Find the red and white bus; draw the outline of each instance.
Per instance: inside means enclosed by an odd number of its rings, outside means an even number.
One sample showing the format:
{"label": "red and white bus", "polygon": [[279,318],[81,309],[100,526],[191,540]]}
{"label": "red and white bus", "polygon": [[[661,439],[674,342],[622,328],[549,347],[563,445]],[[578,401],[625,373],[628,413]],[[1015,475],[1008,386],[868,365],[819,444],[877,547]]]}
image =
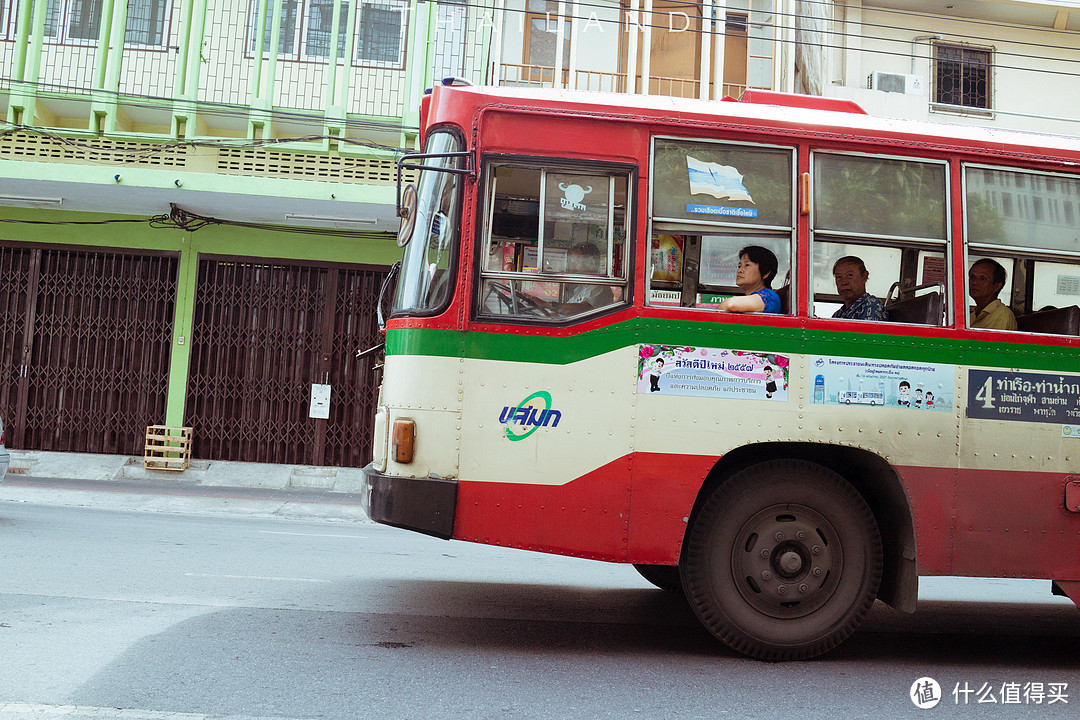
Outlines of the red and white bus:
{"label": "red and white bus", "polygon": [[[704,626],[739,652],[767,659],[807,658],[832,649],[855,630],[877,598],[906,612],[915,610],[919,576],[1050,578],[1054,592],[1080,598],[1080,140],[873,118],[848,101],[752,92],[738,102],[444,85],[424,102],[425,153],[407,160],[420,168],[418,185],[403,192],[402,262],[386,330],[386,357],[365,506],[372,520],[442,537],[633,565],[657,586],[683,592]],[[1017,330],[975,328],[969,312],[969,267],[990,257],[1004,269],[998,297]],[[844,302],[832,267],[852,256],[863,262],[865,292],[884,305],[887,321],[832,318]],[[780,301],[769,313],[728,312],[724,300],[748,290],[738,265],[750,248],[765,248],[777,262],[753,261]]]}

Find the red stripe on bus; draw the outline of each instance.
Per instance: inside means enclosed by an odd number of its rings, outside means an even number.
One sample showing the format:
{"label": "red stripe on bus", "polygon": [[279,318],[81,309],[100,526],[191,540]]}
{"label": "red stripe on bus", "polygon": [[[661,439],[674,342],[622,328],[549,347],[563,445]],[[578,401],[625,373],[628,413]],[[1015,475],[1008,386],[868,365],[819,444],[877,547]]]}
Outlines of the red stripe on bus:
{"label": "red stripe on bus", "polygon": [[[655,564],[676,564],[689,516],[706,477],[719,458],[714,456],[633,453],[605,465],[566,484],[550,486],[503,482],[460,482],[454,532],[455,539],[607,561]],[[920,575],[946,575],[1074,579],[1080,566],[1080,515],[1064,509],[1064,473],[976,470],[903,466],[897,468],[912,510]]]}
{"label": "red stripe on bus", "polygon": [[718,459],[714,457],[643,453],[634,453],[607,464],[564,485],[549,486],[502,482],[459,482],[454,539],[609,561],[664,564],[676,562],[690,511],[706,475]]}

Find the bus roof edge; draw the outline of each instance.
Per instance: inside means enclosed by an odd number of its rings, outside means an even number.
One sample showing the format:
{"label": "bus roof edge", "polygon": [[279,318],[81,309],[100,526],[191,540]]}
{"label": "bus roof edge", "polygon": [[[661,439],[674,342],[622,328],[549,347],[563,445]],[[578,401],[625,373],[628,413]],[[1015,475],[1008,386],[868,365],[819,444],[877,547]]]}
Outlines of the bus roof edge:
{"label": "bus roof edge", "polygon": [[745,90],[739,99],[739,102],[755,104],[822,110],[867,115],[866,111],[854,101],[840,98],[817,96],[762,90]]}

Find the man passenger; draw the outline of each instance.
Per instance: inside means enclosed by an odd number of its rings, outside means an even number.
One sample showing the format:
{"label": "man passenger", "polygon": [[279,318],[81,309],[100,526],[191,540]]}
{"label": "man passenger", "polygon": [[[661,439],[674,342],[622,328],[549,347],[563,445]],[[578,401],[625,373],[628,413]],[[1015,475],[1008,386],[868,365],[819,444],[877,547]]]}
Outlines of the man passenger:
{"label": "man passenger", "polygon": [[998,296],[1006,281],[1006,270],[1001,264],[991,259],[985,258],[976,261],[969,270],[969,294],[976,304],[970,311],[970,327],[977,328],[1016,330],[1017,326],[1015,316],[1009,307],[999,300]]}
{"label": "man passenger", "polygon": [[845,256],[834,262],[833,275],[837,291],[844,303],[831,317],[839,319],[848,319],[882,321],[887,321],[888,317],[882,301],[865,290],[869,274],[862,259],[856,256]]}

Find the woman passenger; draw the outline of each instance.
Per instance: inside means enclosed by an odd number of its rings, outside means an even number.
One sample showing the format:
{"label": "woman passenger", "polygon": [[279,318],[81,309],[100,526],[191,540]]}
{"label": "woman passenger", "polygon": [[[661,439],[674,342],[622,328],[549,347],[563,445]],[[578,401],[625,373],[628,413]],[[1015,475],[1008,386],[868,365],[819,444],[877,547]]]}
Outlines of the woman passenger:
{"label": "woman passenger", "polygon": [[717,308],[731,312],[759,312],[779,314],[782,310],[779,295],[769,287],[778,269],[777,257],[769,249],[759,246],[748,246],[739,251],[739,262],[736,277],[736,285],[745,292],[745,296],[733,296],[722,302]]}

